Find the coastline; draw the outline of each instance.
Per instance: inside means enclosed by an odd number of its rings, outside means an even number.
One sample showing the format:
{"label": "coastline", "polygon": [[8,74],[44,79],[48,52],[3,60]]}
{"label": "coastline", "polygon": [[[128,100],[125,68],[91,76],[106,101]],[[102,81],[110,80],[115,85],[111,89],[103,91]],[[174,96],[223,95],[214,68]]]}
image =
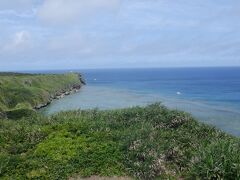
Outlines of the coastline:
{"label": "coastline", "polygon": [[101,110],[108,110],[121,109],[128,108],[136,106],[145,106],[156,102],[160,102],[164,105],[170,109],[175,110],[179,110],[187,112],[193,115],[199,121],[207,124],[212,125],[228,133],[236,136],[240,136],[240,131],[239,112],[230,110],[226,108],[222,107],[217,107],[214,105],[208,104],[204,102],[193,101],[182,98],[177,98],[166,96],[163,94],[152,93],[148,93],[141,91],[131,90],[120,88],[97,85],[88,84],[87,86],[84,86],[80,93],[74,94],[58,101],[54,101],[53,103],[42,110],[41,113],[48,115],[53,115],[61,111],[68,111],[75,110],[79,109],[86,110],[97,108]]}
{"label": "coastline", "polygon": [[86,84],[85,81],[80,73],[76,73],[70,72],[71,73],[59,74],[43,74],[35,73],[37,74],[15,73],[0,73],[0,82],[1,86],[0,91],[0,118],[16,117],[18,118],[24,116],[34,113],[33,111],[38,110],[49,105],[55,99],[60,99],[64,97],[79,91],[82,86]]}
{"label": "coastline", "polygon": [[53,95],[51,95],[49,99],[46,103],[40,104],[34,107],[35,110],[39,110],[46,107],[51,104],[53,100],[58,100],[64,98],[66,96],[79,92],[79,90],[80,90],[82,86],[80,85],[76,85],[72,86],[69,90],[62,90],[58,92],[57,92]]}

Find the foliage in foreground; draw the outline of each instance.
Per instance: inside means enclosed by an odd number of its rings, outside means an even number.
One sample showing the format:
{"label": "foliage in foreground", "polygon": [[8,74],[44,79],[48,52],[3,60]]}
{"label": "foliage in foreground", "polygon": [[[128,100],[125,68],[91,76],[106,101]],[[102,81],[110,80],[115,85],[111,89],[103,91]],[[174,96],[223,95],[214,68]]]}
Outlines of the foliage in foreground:
{"label": "foliage in foreground", "polygon": [[60,113],[51,117],[42,117],[38,115],[33,118],[24,118],[18,121],[4,120],[0,120],[0,178],[7,179],[66,179],[74,175],[85,176],[97,175],[104,176],[129,176],[144,179],[153,179],[157,178],[164,179],[193,179],[197,178],[202,179],[240,179],[240,142],[238,138],[232,137],[212,127],[197,122],[189,115],[182,112],[169,110],[159,104],[154,104],[146,107],[136,107],[127,109],[106,111],[93,110],[85,111],[72,111]]}

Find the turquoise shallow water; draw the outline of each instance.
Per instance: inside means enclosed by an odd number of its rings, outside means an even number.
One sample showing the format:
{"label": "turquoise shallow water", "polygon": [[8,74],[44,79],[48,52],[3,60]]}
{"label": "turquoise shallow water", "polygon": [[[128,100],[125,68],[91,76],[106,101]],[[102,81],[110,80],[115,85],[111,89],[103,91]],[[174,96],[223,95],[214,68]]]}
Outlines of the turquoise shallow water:
{"label": "turquoise shallow water", "polygon": [[186,69],[165,69],[117,70],[78,70],[84,74],[88,84],[81,89],[79,93],[74,94],[54,102],[49,106],[41,111],[46,114],[52,114],[60,111],[78,109],[89,109],[93,108],[106,109],[112,109],[129,107],[139,105],[141,106],[160,101],[165,105],[173,109],[183,110],[191,113],[200,121],[217,126],[219,128],[234,135],[240,136],[240,68],[190,68]]}

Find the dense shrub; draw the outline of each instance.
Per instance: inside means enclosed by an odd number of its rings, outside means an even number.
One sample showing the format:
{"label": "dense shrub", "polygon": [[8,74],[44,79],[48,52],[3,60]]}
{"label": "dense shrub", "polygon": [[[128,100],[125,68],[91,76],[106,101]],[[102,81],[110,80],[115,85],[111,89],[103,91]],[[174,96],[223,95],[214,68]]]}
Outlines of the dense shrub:
{"label": "dense shrub", "polygon": [[126,109],[106,111],[101,111],[97,110],[61,112],[51,117],[45,117],[38,115],[23,118],[16,121],[8,120],[0,120],[0,178],[11,179],[66,179],[72,176],[89,176],[93,175],[108,176],[128,176],[140,179],[153,179],[157,178],[164,179],[239,179],[240,171],[240,143],[239,139],[226,134],[212,127],[197,122],[189,115],[183,112],[176,111],[172,111],[158,104],[154,104],[146,107],[137,107]]}
{"label": "dense shrub", "polygon": [[223,140],[219,140],[218,142],[214,142],[210,145],[203,149],[201,151],[197,157],[197,161],[194,165],[191,170],[191,175],[199,178],[203,177],[206,179],[240,179],[240,142],[231,139],[225,140],[227,139]]}
{"label": "dense shrub", "polygon": [[24,117],[34,116],[38,115],[36,114],[37,112],[32,109],[24,108],[19,108],[21,109],[16,109],[10,110],[5,112],[7,117],[10,119],[18,119]]}

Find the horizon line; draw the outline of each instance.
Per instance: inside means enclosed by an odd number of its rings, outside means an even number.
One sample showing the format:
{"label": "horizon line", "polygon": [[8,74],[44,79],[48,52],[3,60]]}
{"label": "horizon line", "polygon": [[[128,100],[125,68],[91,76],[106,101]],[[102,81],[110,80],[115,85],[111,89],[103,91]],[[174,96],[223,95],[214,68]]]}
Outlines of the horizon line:
{"label": "horizon line", "polygon": [[23,72],[30,71],[28,72],[37,71],[68,71],[85,70],[104,70],[117,69],[121,70],[119,69],[176,69],[193,68],[240,68],[240,64],[239,66],[171,66],[153,67],[109,67],[91,68],[70,68],[62,69],[64,68],[48,69],[49,68],[43,69],[33,69],[15,70],[0,70],[0,72]]}

